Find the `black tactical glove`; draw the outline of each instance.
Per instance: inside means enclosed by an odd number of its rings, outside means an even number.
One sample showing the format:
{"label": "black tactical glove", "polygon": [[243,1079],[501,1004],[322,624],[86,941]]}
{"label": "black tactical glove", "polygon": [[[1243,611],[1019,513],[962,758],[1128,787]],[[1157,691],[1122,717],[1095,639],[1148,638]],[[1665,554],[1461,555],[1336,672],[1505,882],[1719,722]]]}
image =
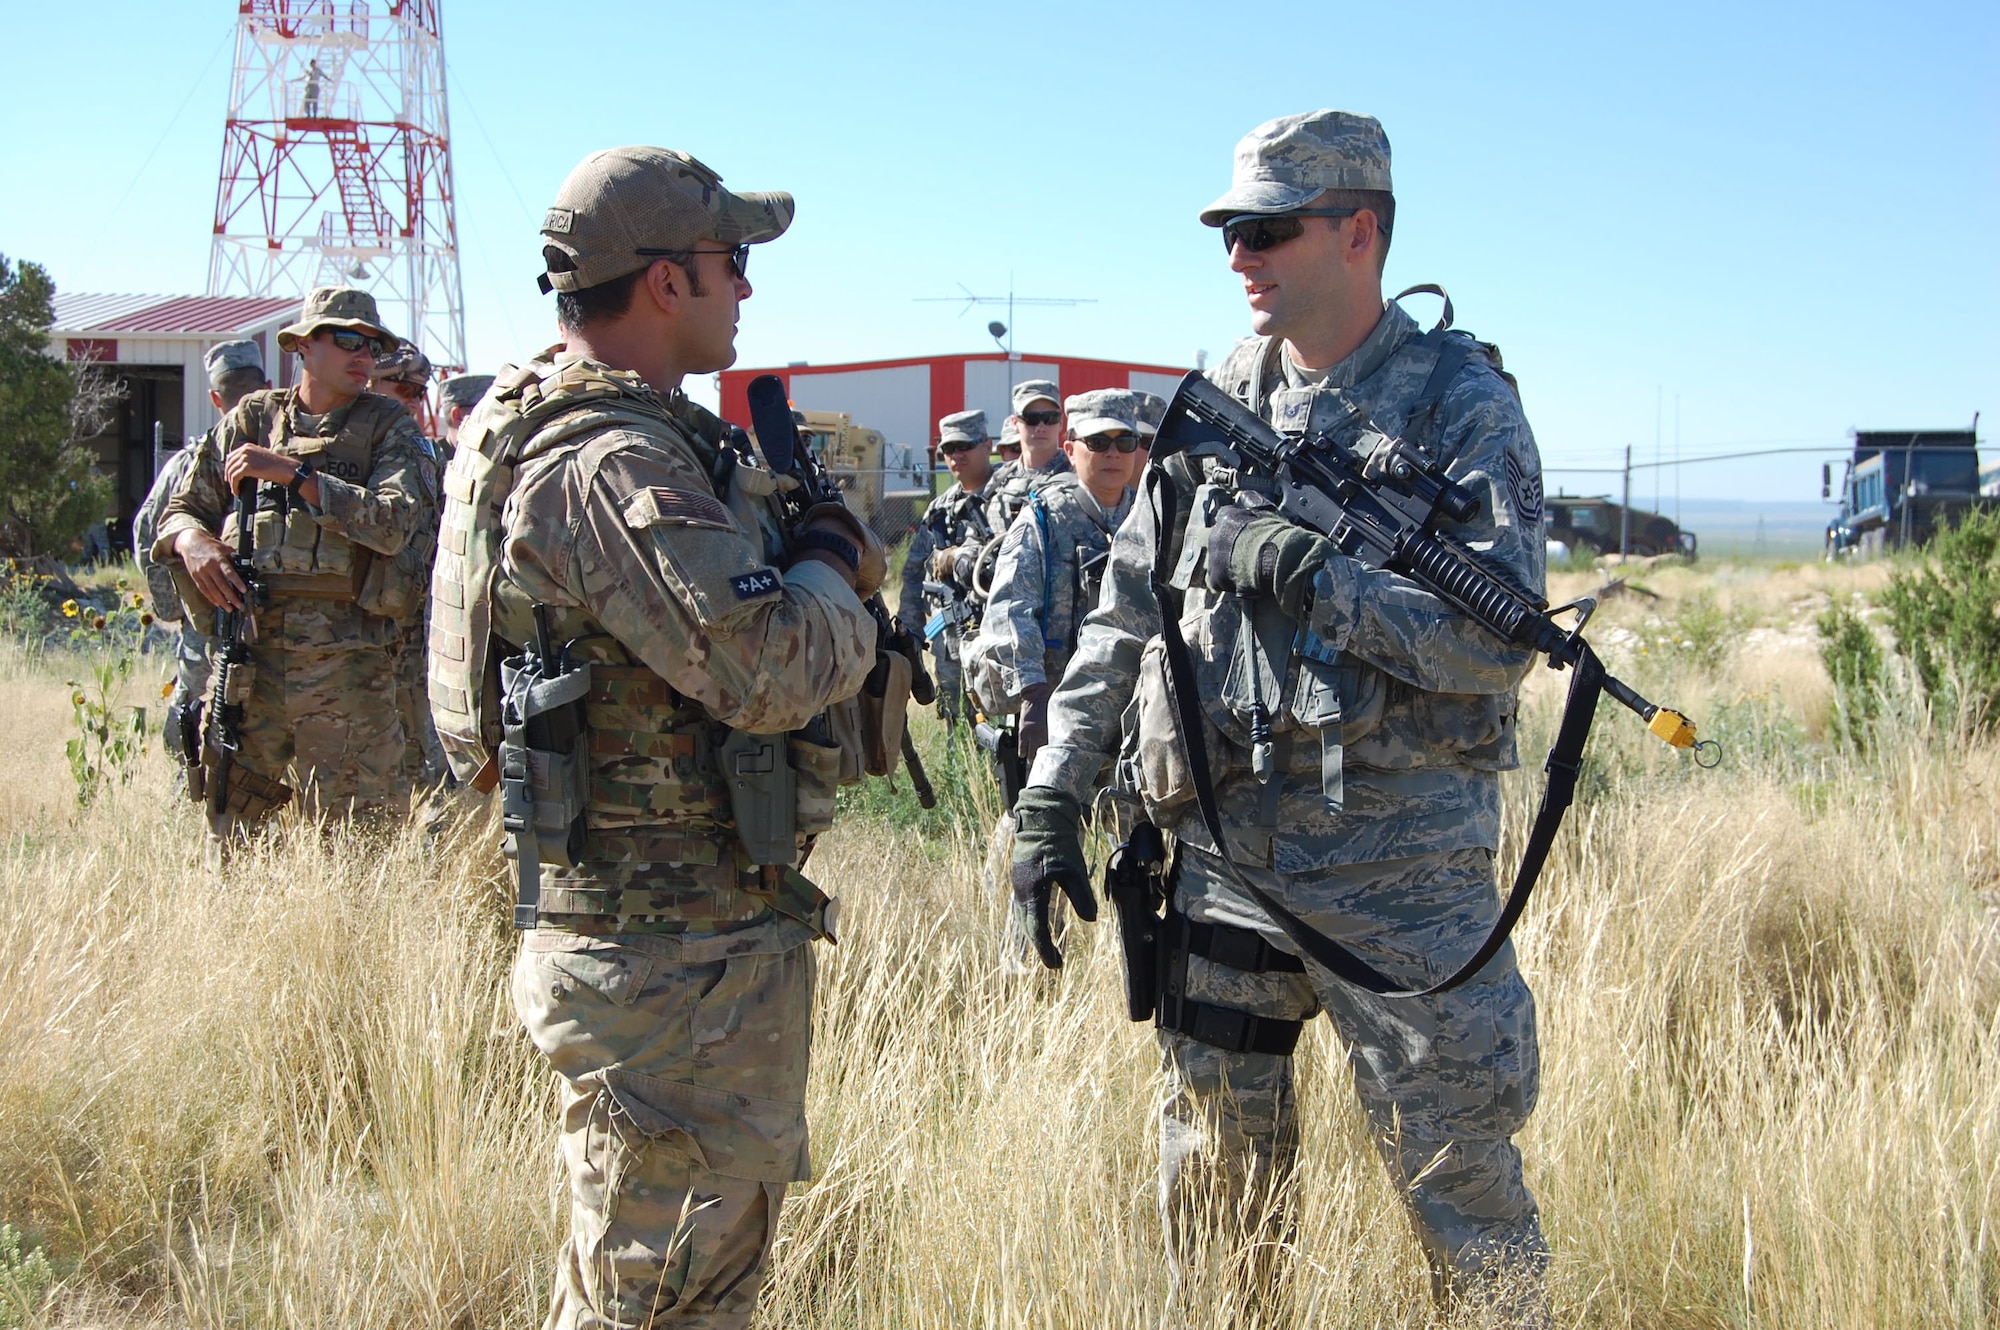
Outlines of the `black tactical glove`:
{"label": "black tactical glove", "polygon": [[1017,732],[1017,750],[1023,764],[1032,764],[1036,754],[1048,740],[1048,720],[1051,686],[1044,682],[1024,688]]}
{"label": "black tactical glove", "polygon": [[1081,840],[1082,808],[1074,798],[1050,787],[1032,787],[1021,790],[1014,808],[1017,823],[1011,881],[1016,905],[1031,917],[1034,943],[1044,966],[1059,970],[1064,961],[1052,938],[1050,914],[1054,887],[1062,887],[1079,918],[1089,923],[1097,918],[1097,901],[1091,887]]}
{"label": "black tactical glove", "polygon": [[1218,591],[1260,594],[1274,597],[1288,616],[1299,618],[1314,577],[1335,548],[1329,540],[1285,518],[1269,507],[1247,507],[1236,503],[1221,510],[1211,525],[1206,555],[1206,570],[1209,587]]}

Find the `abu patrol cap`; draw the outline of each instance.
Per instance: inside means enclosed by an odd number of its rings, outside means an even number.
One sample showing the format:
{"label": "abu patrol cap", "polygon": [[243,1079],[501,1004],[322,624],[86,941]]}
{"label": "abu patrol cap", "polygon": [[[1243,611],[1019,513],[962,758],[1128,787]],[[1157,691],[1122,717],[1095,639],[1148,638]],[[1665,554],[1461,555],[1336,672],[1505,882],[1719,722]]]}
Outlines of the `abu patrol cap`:
{"label": "abu patrol cap", "polygon": [[939,420],[940,445],[958,442],[974,444],[986,442],[989,438],[984,410],[967,410],[946,415]]}
{"label": "abu patrol cap", "polygon": [[204,366],[211,388],[219,390],[224,377],[235,370],[256,369],[260,374],[265,372],[262,350],[255,340],[242,339],[220,342],[208,348],[204,355]]}
{"label": "abu patrol cap", "polygon": [[1075,395],[1065,400],[1063,407],[1068,418],[1070,435],[1079,439],[1118,430],[1140,435],[1138,402],[1134,392],[1121,389],[1101,389]]}
{"label": "abu patrol cap", "polygon": [[1168,405],[1166,400],[1155,394],[1135,389],[1132,393],[1136,403],[1138,432],[1146,437],[1151,438],[1157,435],[1159,425],[1163,421]]}
{"label": "abu patrol cap", "polygon": [[491,374],[460,374],[444,379],[439,386],[440,399],[449,406],[460,406],[468,410],[476,407],[494,381],[495,376]]}
{"label": "abu patrol cap", "polygon": [[793,196],[782,192],[731,193],[716,172],[691,156],[669,149],[640,145],[603,150],[587,156],[565,179],[541,226],[547,272],[538,280],[543,292],[584,290],[646,267],[662,255],[648,251],[686,252],[704,239],[731,246],[768,241],[785,232],[795,212]]}
{"label": "abu patrol cap", "polygon": [[1059,407],[1062,401],[1057,383],[1047,379],[1029,379],[1016,384],[1012,389],[1011,402],[1014,414],[1019,415],[1036,401],[1044,400]]}
{"label": "abu patrol cap", "polygon": [[1255,128],[1236,145],[1230,190],[1200,213],[1201,223],[1215,228],[1242,214],[1274,214],[1300,210],[1328,189],[1391,193],[1390,146],[1380,122],[1370,116],[1344,111],[1322,110],[1272,119]]}
{"label": "abu patrol cap", "polygon": [[279,330],[276,336],[280,349],[286,352],[296,352],[300,341],[311,338],[320,328],[330,327],[358,331],[387,342],[397,341],[396,337],[382,324],[375,300],[371,294],[354,288],[322,287],[315,289],[305,298],[299,320]]}

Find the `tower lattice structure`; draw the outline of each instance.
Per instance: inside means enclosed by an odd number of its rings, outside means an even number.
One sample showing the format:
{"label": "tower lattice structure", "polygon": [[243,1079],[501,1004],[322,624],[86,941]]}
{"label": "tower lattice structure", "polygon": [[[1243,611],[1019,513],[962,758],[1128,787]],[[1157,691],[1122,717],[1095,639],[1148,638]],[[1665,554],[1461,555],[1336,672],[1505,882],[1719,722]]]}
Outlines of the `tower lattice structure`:
{"label": "tower lattice structure", "polygon": [[464,368],[466,353],[443,53],[435,0],[240,0],[235,60],[217,197],[208,285],[210,295],[300,296],[316,285],[354,286],[373,292],[391,329],[415,342],[441,371]]}

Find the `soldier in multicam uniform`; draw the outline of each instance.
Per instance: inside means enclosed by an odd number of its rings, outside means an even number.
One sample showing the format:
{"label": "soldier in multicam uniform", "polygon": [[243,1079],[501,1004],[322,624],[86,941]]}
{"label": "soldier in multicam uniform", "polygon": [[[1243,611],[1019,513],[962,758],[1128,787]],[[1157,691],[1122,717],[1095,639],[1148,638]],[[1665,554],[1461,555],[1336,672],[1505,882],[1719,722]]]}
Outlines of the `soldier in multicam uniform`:
{"label": "soldier in multicam uniform", "polygon": [[1060,474],[1071,469],[1063,444],[1065,437],[1057,385],[1050,380],[1025,380],[1013,386],[1011,397],[1013,413],[1006,424],[1021,441],[1020,457],[1003,463],[996,471],[991,485],[988,512],[989,523],[996,532],[1005,532],[1026,503],[1029,489],[1039,476]]}
{"label": "soldier in multicam uniform", "polygon": [[460,374],[445,379],[439,385],[440,416],[438,441],[442,460],[448,462],[457,445],[460,427],[493,382],[495,376],[488,374]]}
{"label": "soldier in multicam uniform", "polygon": [[[212,606],[242,607],[246,589],[231,560],[238,526],[232,497],[245,479],[258,480],[252,561],[270,595],[255,611],[254,682],[245,706],[238,766],[268,780],[290,779],[308,815],[406,807],[408,793],[400,778],[405,739],[395,699],[395,652],[421,588],[400,574],[395,556],[421,530],[426,517],[420,468],[423,451],[415,425],[397,402],[366,391],[379,353],[394,343],[368,293],[346,288],[318,288],[306,298],[300,320],[277,333],[280,348],[301,358],[298,386],[250,394],[220,423],[168,504],[152,553],[172,570],[191,613],[205,622]],[[224,840],[269,810],[261,804],[218,815],[211,831]]]}
{"label": "soldier in multicam uniform", "polygon": [[[1541,1323],[1547,1249],[1514,1142],[1537,1098],[1538,1063],[1533,1002],[1509,946],[1467,985],[1431,999],[1379,999],[1298,958],[1292,940],[1236,887],[1202,827],[1177,731],[1182,723],[1163,676],[1161,612],[1148,580],[1164,545],[1186,628],[1229,853],[1244,874],[1310,924],[1412,988],[1446,977],[1484,940],[1495,919],[1500,771],[1515,766],[1514,694],[1530,660],[1405,579],[1364,566],[1257,501],[1218,457],[1157,462],[1115,545],[1106,588],[1051,709],[1051,736],[1020,799],[1014,885],[1023,907],[1045,920],[1058,885],[1087,917],[1094,911],[1078,834],[1082,806],[1120,737],[1120,716],[1137,694],[1139,784],[1152,818],[1180,841],[1168,930],[1186,986],[1174,1005],[1210,1038],[1162,1028],[1161,1200],[1170,1251],[1179,1254],[1203,1203],[1220,1194],[1251,1239],[1281,1236],[1299,1137],[1289,1055],[1301,1021],[1324,1009],[1346,1042],[1356,1090],[1432,1270],[1437,1296],[1489,1297],[1491,1312],[1510,1322]],[[1388,141],[1373,118],[1325,111],[1267,122],[1238,144],[1232,189],[1201,216],[1222,230],[1259,334],[1240,343],[1209,377],[1267,419],[1292,430],[1350,401],[1382,430],[1425,448],[1482,501],[1478,518],[1457,534],[1520,587],[1539,595],[1544,576],[1537,447],[1496,353],[1459,333],[1423,332],[1395,303],[1383,304],[1379,276],[1393,221]],[[1257,662],[1275,663],[1275,780],[1257,783],[1247,738]],[[1220,500],[1206,533],[1157,529],[1164,484],[1178,491],[1177,514]],[[1061,964],[1044,924],[1037,939],[1047,964]],[[1439,363],[1459,368],[1428,387]]]}
{"label": "soldier in multicam uniform", "polygon": [[[153,611],[159,620],[181,624],[176,639],[176,675],[162,730],[163,742],[184,765],[199,762],[199,751],[186,751],[189,727],[185,722],[205,700],[213,646],[212,639],[195,625],[194,617],[185,613],[170,571],[153,557],[153,547],[168,500],[183,483],[214,429],[201,439],[187,444],[167,458],[135,517],[133,527],[135,559],[146,584]],[[233,340],[210,346],[203,357],[212,405],[226,416],[246,394],[268,387],[261,348],[253,340]]]}
{"label": "soldier in multicam uniform", "polygon": [[[418,465],[425,508],[423,522],[395,557],[403,576],[423,590],[416,604],[411,608],[397,659],[397,703],[405,731],[404,784],[413,789],[435,786],[447,778],[447,768],[427,701],[426,652],[429,583],[436,546],[437,516],[442,502],[441,481],[443,458],[433,440],[420,435],[422,450]],[[429,414],[428,390],[433,367],[422,351],[406,340],[377,360],[372,390],[399,401],[420,427]]]}
{"label": "soldier in multicam uniform", "polygon": [[[949,724],[960,716],[963,651],[978,628],[971,600],[974,565],[983,546],[995,536],[985,516],[994,471],[984,412],[975,410],[949,414],[939,421],[939,448],[954,479],[953,486],[930,503],[914,531],[903,569],[898,615],[905,627],[923,631],[935,662],[937,714]],[[949,604],[931,596],[929,606],[923,587],[926,581],[952,590]]]}
{"label": "soldier in multicam uniform", "polygon": [[[433,596],[432,703],[445,748],[462,779],[495,765],[506,783],[522,755],[493,696],[492,661],[538,644],[537,612],[551,621],[550,650],[589,670],[579,698],[585,725],[564,765],[579,781],[581,843],[570,867],[541,859],[538,908],[514,969],[513,1003],[531,1038],[561,1077],[561,1150],[570,1181],[571,1229],[556,1272],[547,1327],[748,1326],[787,1185],[809,1175],[804,1111],[816,937],[832,935],[828,900],[792,866],[750,859],[743,817],[781,814],[792,858],[830,820],[839,749],[830,772],[801,728],[831,703],[857,694],[875,660],[876,625],[862,604],[887,573],[880,540],[837,505],[810,511],[785,550],[765,502],[776,479],[748,456],[745,436],[686,399],[681,379],[731,365],[749,245],[781,235],[794,212],[787,193],[733,194],[698,160],[655,147],[596,152],[570,173],[545,217],[543,255],[566,344],[500,376],[463,427],[451,466]],[[797,771],[798,809],[735,804],[731,791],[752,767],[723,761],[747,733]],[[569,788],[552,776],[547,799]]]}

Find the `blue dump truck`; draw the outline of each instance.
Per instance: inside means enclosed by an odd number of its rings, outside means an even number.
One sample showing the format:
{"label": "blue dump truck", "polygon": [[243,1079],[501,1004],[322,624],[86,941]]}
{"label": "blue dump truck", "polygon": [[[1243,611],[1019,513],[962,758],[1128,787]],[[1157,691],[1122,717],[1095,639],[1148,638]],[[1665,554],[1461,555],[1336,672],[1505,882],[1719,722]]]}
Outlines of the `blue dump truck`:
{"label": "blue dump truck", "polygon": [[1822,499],[1839,502],[1839,512],[1826,528],[1826,557],[1875,557],[1887,551],[1925,543],[1938,528],[1995,499],[1982,497],[1975,419],[1973,428],[1959,430],[1855,431],[1853,452],[1836,490],[1831,464],[1822,465]]}

